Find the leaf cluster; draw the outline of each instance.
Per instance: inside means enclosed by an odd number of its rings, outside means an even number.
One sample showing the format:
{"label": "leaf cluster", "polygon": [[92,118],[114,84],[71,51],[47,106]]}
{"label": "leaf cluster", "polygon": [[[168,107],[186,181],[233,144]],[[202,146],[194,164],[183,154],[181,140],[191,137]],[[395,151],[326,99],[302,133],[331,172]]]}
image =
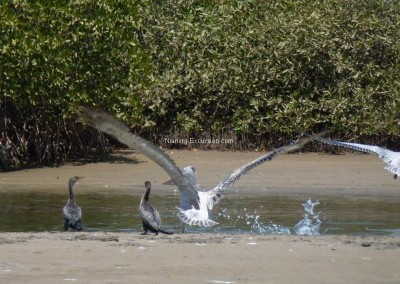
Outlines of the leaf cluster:
{"label": "leaf cluster", "polygon": [[367,135],[382,133],[398,135],[400,114],[398,108],[400,76],[400,3],[396,1],[308,1],[182,1],[162,2],[147,6],[144,11],[146,32],[144,39],[151,55],[154,67],[149,86],[144,95],[145,106],[150,110],[148,118],[151,125],[163,125],[168,129],[177,129],[194,132],[235,130],[237,134],[244,133],[256,135],[270,133],[292,134],[312,129],[316,130],[331,126],[342,134]]}
{"label": "leaf cluster", "polygon": [[[86,147],[80,143],[80,136],[84,131],[70,118],[77,104],[95,104],[118,115],[125,120],[130,119],[140,120],[141,106],[135,94],[136,87],[141,85],[142,68],[149,69],[147,56],[138,44],[138,29],[140,18],[137,13],[137,1],[110,1],[104,0],[54,1],[48,2],[36,1],[4,0],[0,2],[0,94],[2,139],[1,143],[3,155],[14,161],[36,161],[40,163],[53,163],[59,161],[58,154],[53,154],[44,159],[44,152],[35,150],[41,147],[51,147],[55,144],[69,145],[65,149]],[[68,157],[73,153],[66,149],[61,156]],[[77,139],[72,139],[70,134],[76,131]],[[28,137],[26,143],[19,138]],[[15,151],[19,146],[21,151]]]}

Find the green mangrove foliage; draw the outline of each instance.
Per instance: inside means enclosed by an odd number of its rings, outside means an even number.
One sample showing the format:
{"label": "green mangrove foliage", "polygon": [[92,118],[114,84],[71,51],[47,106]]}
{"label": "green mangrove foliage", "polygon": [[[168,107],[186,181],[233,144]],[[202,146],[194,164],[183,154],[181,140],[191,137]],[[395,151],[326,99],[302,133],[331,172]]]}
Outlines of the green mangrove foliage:
{"label": "green mangrove foliage", "polygon": [[85,134],[84,128],[71,117],[74,107],[79,103],[96,104],[125,118],[140,121],[141,105],[135,94],[136,86],[140,85],[143,68],[148,69],[148,61],[138,45],[136,27],[141,20],[137,15],[137,3],[133,1],[87,1],[17,1],[7,0],[0,3],[0,31],[1,35],[0,58],[0,69],[1,137],[0,160],[3,168],[20,165],[32,161],[42,164],[52,164],[76,156],[93,147],[105,150],[102,135],[93,131]]}
{"label": "green mangrove foliage", "polygon": [[[398,105],[400,97],[400,2],[391,0],[323,1],[189,0],[159,1],[83,0],[44,4],[31,1],[4,0],[0,4],[0,25],[1,39],[0,64],[1,142],[0,155],[3,165],[19,165],[27,162],[52,163],[65,160],[90,148],[106,144],[103,136],[93,131],[88,133],[72,114],[75,105],[81,103],[92,104],[112,112],[139,132],[162,144],[164,136],[218,138],[233,138],[237,142],[228,146],[238,149],[278,145],[277,140],[290,138],[304,131],[317,131],[331,127],[339,135],[349,137],[363,137],[371,141],[387,143],[398,140],[400,115]],[[384,137],[385,141],[376,141],[377,137]]]}
{"label": "green mangrove foliage", "polygon": [[155,125],[164,125],[169,130],[172,122],[179,131],[208,132],[233,131],[237,134],[292,134],[312,129],[331,127],[343,134],[359,135],[398,134],[400,66],[399,41],[400,5],[397,1],[191,1],[163,1],[145,8],[146,29],[145,40],[153,59],[155,70],[150,79],[151,83],[145,94],[145,106],[152,111],[147,119]]}

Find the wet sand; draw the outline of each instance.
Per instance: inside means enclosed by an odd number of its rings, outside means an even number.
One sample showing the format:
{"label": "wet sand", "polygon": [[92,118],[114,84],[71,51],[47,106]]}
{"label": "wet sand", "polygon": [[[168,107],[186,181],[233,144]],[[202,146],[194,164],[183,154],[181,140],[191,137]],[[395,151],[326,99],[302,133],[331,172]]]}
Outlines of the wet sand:
{"label": "wet sand", "polygon": [[137,234],[121,233],[68,233],[0,233],[1,260],[0,265],[0,283],[7,283],[197,283],[307,283],[311,284],[330,283],[400,283],[399,265],[400,239],[370,237],[366,238],[352,237],[326,237],[270,236],[194,234],[166,236],[142,236]]}
{"label": "wet sand", "polygon": [[[400,272],[398,268],[400,253],[400,237],[374,237],[320,236],[316,237],[200,234],[178,234],[171,236],[142,236],[137,233],[67,232],[16,233],[2,232],[0,236],[0,283],[156,283],[400,283]],[[378,199],[400,197],[400,180],[394,180],[391,174],[383,169],[384,163],[374,156],[361,155],[290,154],[281,156],[260,166],[241,178],[234,188],[235,192],[246,194],[256,194],[314,196],[338,196],[371,197]],[[8,173],[0,173],[0,191],[40,191],[65,193],[68,178],[73,175],[87,176],[80,184],[80,190],[95,191],[101,193],[119,192],[142,194],[144,180],[153,181],[155,194],[170,194],[173,188],[160,185],[169,178],[158,166],[144,157],[131,151],[124,151],[113,155],[109,161],[82,165],[68,165],[55,168],[32,169]],[[230,174],[232,170],[257,157],[260,153],[184,151],[168,151],[179,166],[196,165],[200,185],[208,189]]]}
{"label": "wet sand", "polygon": [[[393,175],[384,169],[385,164],[376,156],[351,154],[341,155],[315,154],[295,154],[282,155],[257,167],[244,176],[232,187],[232,191],[243,193],[255,194],[259,193],[274,195],[334,196],[343,195],[377,197],[400,197],[400,179],[394,180]],[[59,167],[30,169],[12,172],[0,172],[0,191],[17,190],[27,190],[65,193],[68,180],[72,175],[82,175],[86,178],[80,182],[80,190],[101,192],[143,193],[145,180],[150,180],[153,184],[153,191],[160,194],[169,194],[175,189],[161,184],[170,178],[159,166],[144,156],[133,151],[120,151],[111,156],[108,161],[78,165],[64,165]],[[240,167],[263,154],[263,152],[232,152],[202,151],[166,151],[180,168],[190,165],[196,166],[199,186],[206,189],[214,187],[222,180],[231,174],[233,170]]]}

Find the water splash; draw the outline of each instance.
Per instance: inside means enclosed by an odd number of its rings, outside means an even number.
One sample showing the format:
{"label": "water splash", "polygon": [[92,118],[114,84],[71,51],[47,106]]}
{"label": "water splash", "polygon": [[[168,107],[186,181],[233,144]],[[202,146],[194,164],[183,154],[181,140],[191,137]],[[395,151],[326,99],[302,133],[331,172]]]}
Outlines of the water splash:
{"label": "water splash", "polygon": [[319,229],[320,230],[321,221],[319,217],[320,212],[316,213],[314,213],[314,208],[315,206],[320,204],[321,203],[317,200],[316,202],[312,202],[311,198],[309,198],[303,205],[305,213],[304,214],[304,218],[297,223],[294,227],[294,231],[299,235],[320,235]]}
{"label": "water splash", "polygon": [[268,224],[264,224],[261,220],[260,216],[255,209],[252,214],[247,208],[243,208],[241,212],[236,211],[231,215],[227,209],[222,209],[218,215],[228,221],[232,227],[237,228],[243,228],[238,230],[239,231],[249,232],[253,234],[271,234],[286,235],[290,235],[290,229],[286,227],[272,223],[270,220]]}
{"label": "water splash", "polygon": [[265,234],[287,235],[290,235],[290,229],[281,225],[271,223],[267,225],[265,225],[260,222],[255,221],[251,229],[252,233]]}

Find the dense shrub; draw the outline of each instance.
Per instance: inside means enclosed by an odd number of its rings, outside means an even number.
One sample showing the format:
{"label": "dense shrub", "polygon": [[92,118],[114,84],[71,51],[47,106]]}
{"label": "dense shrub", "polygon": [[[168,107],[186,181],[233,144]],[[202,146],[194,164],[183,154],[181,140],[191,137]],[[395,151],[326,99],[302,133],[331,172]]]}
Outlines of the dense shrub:
{"label": "dense shrub", "polygon": [[398,1],[276,1],[182,1],[161,2],[146,8],[147,31],[145,40],[150,49],[155,67],[152,82],[146,92],[146,106],[152,110],[148,118],[156,125],[164,124],[167,129],[173,127],[187,131],[229,131],[233,129],[238,133],[264,134],[269,133],[292,134],[312,129],[331,127],[342,133],[350,133],[354,135],[383,133],[394,135],[399,134],[399,111],[397,104],[399,99],[400,67],[399,39],[400,5]]}
{"label": "dense shrub", "polygon": [[[92,132],[87,138],[83,134],[82,127],[70,118],[75,105],[79,103],[94,103],[123,117],[131,119],[141,113],[139,100],[134,96],[135,86],[140,85],[141,68],[146,68],[146,57],[140,50],[137,42],[136,27],[140,20],[137,16],[135,1],[94,1],[90,0],[47,2],[7,0],[0,3],[0,24],[1,40],[0,63],[1,68],[0,85],[1,123],[2,132],[0,155],[3,167],[17,165],[27,161],[35,161],[44,164],[57,162],[78,154],[92,144]],[[98,147],[102,140],[101,135],[97,134],[101,138],[94,145]]]}
{"label": "dense shrub", "polygon": [[4,164],[15,164],[31,161],[50,163],[66,159],[70,156],[104,141],[93,138],[95,131],[85,136],[84,129],[71,114],[75,105],[79,103],[93,104],[112,112],[143,134],[161,144],[164,136],[233,138],[237,141],[232,147],[242,149],[277,144],[279,139],[288,139],[304,131],[316,131],[330,127],[339,135],[346,138],[363,137],[371,141],[388,143],[398,140],[400,115],[398,106],[400,89],[400,2],[388,0],[332,1],[283,1],[229,0],[215,1],[206,0],[142,1],[84,0],[45,4],[28,1],[7,0],[0,3],[1,52],[0,57],[0,109],[2,133],[0,155]]}

